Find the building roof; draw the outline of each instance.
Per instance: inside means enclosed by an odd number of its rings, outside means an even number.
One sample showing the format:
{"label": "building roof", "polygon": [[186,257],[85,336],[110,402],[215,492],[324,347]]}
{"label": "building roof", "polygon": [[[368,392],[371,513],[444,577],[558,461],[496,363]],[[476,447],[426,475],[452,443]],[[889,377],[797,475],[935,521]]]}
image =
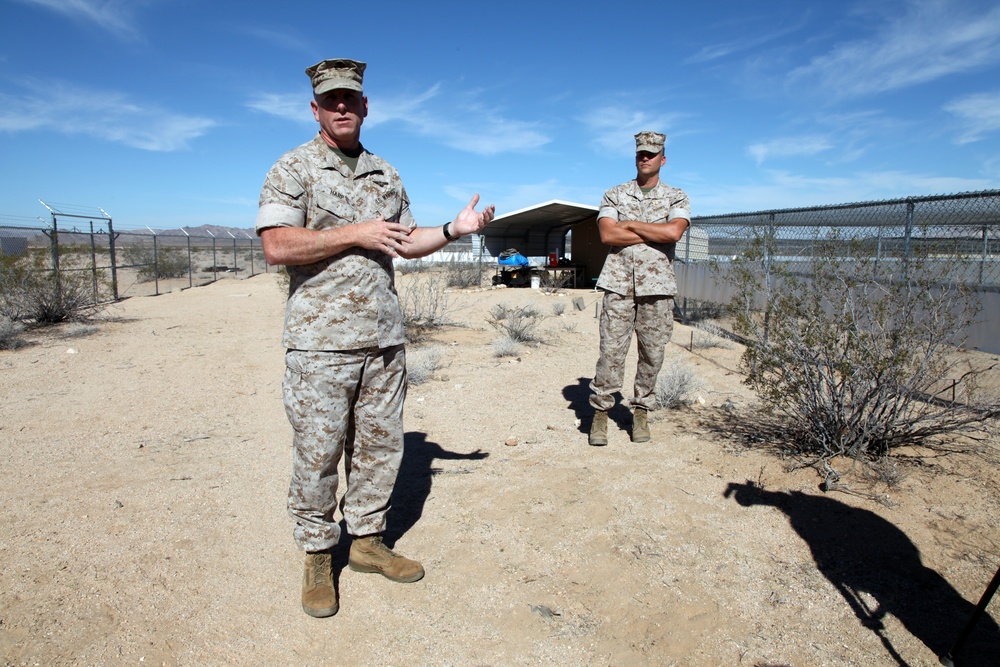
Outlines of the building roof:
{"label": "building roof", "polygon": [[543,203],[499,216],[481,232],[487,249],[491,255],[496,256],[508,248],[514,248],[526,256],[546,256],[558,246],[561,250],[566,232],[578,223],[596,219],[598,207],[557,200],[552,200]]}

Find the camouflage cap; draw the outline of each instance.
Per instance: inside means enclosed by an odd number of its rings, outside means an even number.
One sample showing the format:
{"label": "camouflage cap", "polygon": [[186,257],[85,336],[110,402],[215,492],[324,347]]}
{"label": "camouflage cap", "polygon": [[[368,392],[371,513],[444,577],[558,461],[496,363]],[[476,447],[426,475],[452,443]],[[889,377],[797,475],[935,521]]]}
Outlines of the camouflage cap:
{"label": "camouflage cap", "polygon": [[651,131],[643,131],[635,134],[636,146],[636,152],[660,153],[664,148],[664,144],[666,139],[666,135]]}
{"label": "camouflage cap", "polygon": [[363,92],[362,84],[364,71],[366,67],[366,63],[348,59],[329,59],[320,62],[306,69],[305,73],[310,77],[315,94],[319,95],[334,89],[348,89]]}

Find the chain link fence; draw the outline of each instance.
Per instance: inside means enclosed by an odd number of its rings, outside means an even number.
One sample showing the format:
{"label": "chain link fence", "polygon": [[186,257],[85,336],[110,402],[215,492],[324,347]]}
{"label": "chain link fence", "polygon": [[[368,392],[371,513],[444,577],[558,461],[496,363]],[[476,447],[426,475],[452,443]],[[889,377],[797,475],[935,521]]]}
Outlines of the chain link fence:
{"label": "chain link fence", "polygon": [[969,333],[969,346],[989,352],[1000,353],[1000,190],[828,206],[694,217],[688,239],[677,246],[678,304],[685,319],[697,308],[730,303],[734,289],[725,281],[726,265],[740,255],[755,238],[770,238],[766,262],[781,263],[787,271],[804,276],[817,244],[842,243],[846,262],[862,254],[887,274],[902,275],[907,262],[917,258],[926,266],[935,264],[940,281],[965,285],[982,304],[981,318]]}
{"label": "chain link fence", "polygon": [[95,304],[136,296],[151,296],[210,283],[221,279],[244,278],[269,271],[259,239],[246,233],[241,237],[229,233],[225,236],[197,235],[182,231],[178,233],[115,231],[110,219],[91,220],[84,230],[79,224],[61,229],[55,221],[50,225],[26,224],[16,219],[0,217],[0,262],[9,266],[18,263],[31,272],[39,272],[79,283],[85,281],[92,291]]}
{"label": "chain link fence", "polygon": [[[690,231],[677,246],[675,268],[678,280],[678,305],[687,319],[695,308],[708,307],[715,312],[730,301],[734,290],[724,279],[726,264],[740,255],[754,238],[765,236],[773,240],[770,261],[781,262],[792,272],[806,271],[815,244],[837,239],[854,253],[862,252],[896,275],[910,257],[941,264],[942,280],[958,282],[973,290],[984,306],[979,323],[969,335],[970,346],[1000,354],[1000,190],[956,194],[850,204],[694,217]],[[269,271],[259,239],[243,232],[244,238],[159,232],[115,231],[110,217],[99,215],[76,215],[52,209],[52,224],[37,224],[0,216],[0,267],[18,262],[35,271],[87,281],[97,303],[135,296],[155,295],[229,278],[242,278]],[[73,226],[62,223],[71,217]]]}

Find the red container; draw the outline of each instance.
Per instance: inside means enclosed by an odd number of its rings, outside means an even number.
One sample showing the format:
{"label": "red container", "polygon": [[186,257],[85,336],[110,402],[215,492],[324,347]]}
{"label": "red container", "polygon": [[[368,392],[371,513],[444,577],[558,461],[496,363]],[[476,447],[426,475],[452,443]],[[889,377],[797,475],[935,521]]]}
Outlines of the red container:
{"label": "red container", "polygon": [[555,253],[550,253],[549,256],[549,266],[551,267],[555,267],[559,265],[558,261],[557,254]]}

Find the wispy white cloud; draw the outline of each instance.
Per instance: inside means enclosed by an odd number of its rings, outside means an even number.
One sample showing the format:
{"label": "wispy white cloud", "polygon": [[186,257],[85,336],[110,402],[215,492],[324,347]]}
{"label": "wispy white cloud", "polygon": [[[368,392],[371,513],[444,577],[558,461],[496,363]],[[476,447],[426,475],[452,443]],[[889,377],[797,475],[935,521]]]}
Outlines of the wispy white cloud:
{"label": "wispy white cloud", "polygon": [[102,29],[123,39],[138,40],[142,37],[133,19],[133,12],[146,2],[142,0],[14,0],[23,4],[38,6],[63,15],[71,19],[95,25]]}
{"label": "wispy white cloud", "polygon": [[[481,155],[530,152],[550,142],[551,138],[543,131],[540,123],[508,118],[475,98],[473,93],[461,99],[445,98],[443,85],[439,83],[418,94],[370,98],[369,114],[364,123],[367,128],[393,124],[401,126],[407,131],[432,140],[454,149]],[[314,121],[301,95],[260,94],[247,104],[250,108],[284,118],[297,121]]]}
{"label": "wispy white cloud", "polygon": [[705,45],[695,54],[684,59],[683,64],[696,64],[709,62],[727,57],[734,54],[748,51],[773,41],[781,39],[802,28],[803,22],[781,29],[764,33],[751,31],[738,39]]}
{"label": "wispy white cloud", "polygon": [[981,172],[989,178],[993,180],[994,184],[1000,184],[1000,155],[995,155],[983,161]]}
{"label": "wispy white cloud", "polygon": [[960,98],[946,105],[944,109],[958,117],[966,130],[955,142],[961,145],[982,140],[985,134],[995,131],[1000,130],[1000,91],[976,94]]}
{"label": "wispy white cloud", "polygon": [[670,141],[671,131],[687,114],[677,113],[650,113],[627,106],[614,107],[602,106],[582,116],[579,120],[591,136],[591,142],[595,150],[604,154],[632,156],[635,151],[634,135],[641,131],[652,130],[667,134],[667,145]]}
{"label": "wispy white cloud", "polygon": [[911,0],[904,14],[889,20],[871,39],[853,41],[839,45],[830,52],[815,58],[808,64],[793,70],[789,76],[790,83],[814,88],[834,97],[857,97],[929,82],[952,74],[974,70],[1000,61],[1000,6],[979,13],[969,12],[955,0]]}
{"label": "wispy white cloud", "polygon": [[753,144],[747,147],[746,152],[753,157],[759,165],[768,159],[778,157],[789,157],[814,155],[832,149],[833,145],[828,138],[818,135],[806,135],[800,136],[776,138],[766,142]]}
{"label": "wispy white cloud", "polygon": [[0,92],[0,131],[15,132],[42,130],[69,135],[84,135],[144,150],[166,152],[186,149],[191,141],[205,134],[217,122],[207,118],[181,114],[153,107],[145,102],[141,105],[131,102],[125,94],[114,92],[89,90],[59,81],[39,82],[28,82],[28,92],[14,95]]}
{"label": "wispy white cloud", "polygon": [[315,123],[309,104],[310,97],[304,93],[288,93],[284,94],[272,93],[260,93],[246,103],[248,108],[287,120],[303,123]]}
{"label": "wispy white cloud", "polygon": [[364,123],[369,127],[396,121],[408,122],[415,116],[428,116],[427,104],[439,95],[443,86],[438,82],[425,91],[414,95],[401,95],[382,97],[377,98],[376,103],[369,105],[369,114]]}
{"label": "wispy white cloud", "polygon": [[313,53],[314,49],[311,41],[296,33],[279,29],[275,27],[271,27],[248,25],[237,25],[233,29],[239,33],[244,34],[282,49],[295,52]]}
{"label": "wispy white cloud", "polygon": [[542,131],[541,123],[510,118],[478,99],[476,91],[458,99],[444,99],[442,84],[436,84],[425,92],[414,96],[371,100],[369,122],[374,125],[393,122],[401,124],[409,131],[439,142],[451,148],[480,155],[531,152],[550,142],[552,138]]}

